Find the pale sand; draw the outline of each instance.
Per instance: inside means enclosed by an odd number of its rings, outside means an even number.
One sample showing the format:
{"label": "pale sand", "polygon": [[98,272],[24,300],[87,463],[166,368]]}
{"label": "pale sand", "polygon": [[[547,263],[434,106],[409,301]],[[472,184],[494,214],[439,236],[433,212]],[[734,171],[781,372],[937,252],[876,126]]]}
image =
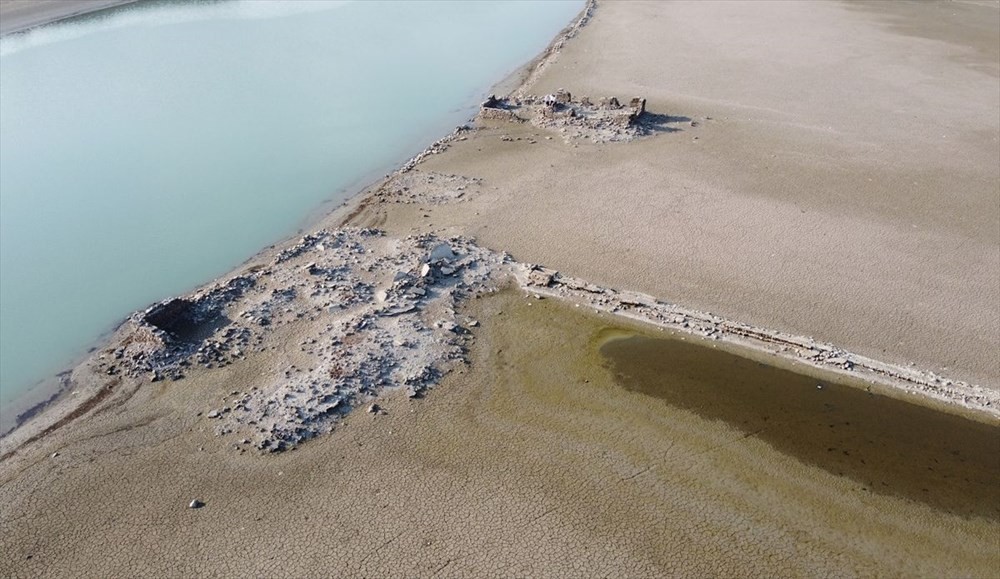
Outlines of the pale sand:
{"label": "pale sand", "polygon": [[[539,303],[511,294],[472,302],[465,313],[484,321],[472,344],[470,368],[447,376],[425,401],[408,401],[401,392],[385,397],[386,415],[353,414],[331,436],[275,457],[234,452],[197,413],[286,359],[283,351],[255,356],[221,370],[194,370],[184,381],[141,385],[132,397],[118,390],[86,418],[71,423],[0,463],[0,575],[189,576],[194,574],[299,576],[528,575],[600,576],[709,575],[809,576],[824,575],[987,576],[999,567],[997,519],[947,514],[919,500],[867,492],[852,480],[784,455],[762,440],[640,394],[624,393],[594,357],[592,335],[615,319],[584,316],[549,299]],[[996,352],[998,266],[996,63],[989,52],[903,33],[950,39],[966,28],[929,8],[893,17],[833,4],[601,4],[594,19],[538,77],[533,93],[563,86],[577,94],[648,97],[650,110],[699,119],[702,125],[627,144],[572,147],[528,127],[483,131],[424,161],[423,168],[484,179],[460,204],[366,205],[350,220],[400,233],[431,230],[478,235],[481,243],[574,275],[786,331],[813,335],[878,359],[919,365],[998,389]],[[996,4],[961,6],[978,26],[996,20]],[[521,133],[541,135],[536,145],[498,139]],[[207,502],[203,510],[184,508],[195,497]],[[742,50],[739,59],[719,39]],[[329,218],[341,223],[348,208]]]}
{"label": "pale sand", "polygon": [[440,228],[477,237],[484,244],[603,285],[636,290],[733,319],[815,337],[877,359],[918,367],[1000,389],[1000,164],[1000,84],[997,72],[998,4],[894,7],[881,3],[864,10],[833,3],[608,2],[529,90],[537,95],[563,87],[577,95],[647,96],[649,111],[697,120],[699,127],[676,121],[677,132],[630,144],[569,147],[558,141],[502,142],[498,136],[537,133],[536,128],[503,126],[475,137],[426,162],[427,169],[482,177],[489,192],[463,204],[434,209],[430,220],[414,219],[423,209],[380,208],[368,221],[397,233]]}
{"label": "pale sand", "polygon": [[137,1],[138,0],[0,0],[0,35],[21,31],[48,23],[89,13]]}

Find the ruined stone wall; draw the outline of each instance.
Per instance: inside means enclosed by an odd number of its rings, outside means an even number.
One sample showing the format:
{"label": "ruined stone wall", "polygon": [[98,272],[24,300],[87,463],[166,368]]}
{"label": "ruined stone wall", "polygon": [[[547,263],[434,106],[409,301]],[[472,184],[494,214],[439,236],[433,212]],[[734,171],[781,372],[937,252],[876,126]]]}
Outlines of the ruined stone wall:
{"label": "ruined stone wall", "polygon": [[626,107],[615,97],[602,97],[593,102],[589,96],[580,96],[576,101],[570,92],[561,88],[554,92],[543,96],[529,95],[518,95],[502,98],[491,95],[482,103],[478,118],[508,122],[530,122],[537,125],[558,130],[568,137],[585,137],[597,142],[628,140],[641,134],[640,117],[645,113],[646,101],[643,97],[630,98]]}
{"label": "ruined stone wall", "polygon": [[509,122],[523,122],[524,120],[516,115],[512,110],[497,108],[481,107],[478,117],[481,119],[494,120]]}

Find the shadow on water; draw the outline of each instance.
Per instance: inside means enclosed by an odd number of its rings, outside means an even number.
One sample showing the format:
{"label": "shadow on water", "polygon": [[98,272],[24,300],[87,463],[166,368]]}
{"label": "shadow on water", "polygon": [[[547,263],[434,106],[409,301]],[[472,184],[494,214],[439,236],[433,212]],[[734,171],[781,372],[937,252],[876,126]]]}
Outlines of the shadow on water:
{"label": "shadow on water", "polygon": [[863,491],[902,497],[954,514],[1000,520],[1000,428],[883,396],[875,395],[851,386],[823,381],[705,346],[677,340],[635,336],[607,341],[600,350],[618,383],[626,389],[662,399],[670,405],[692,411],[706,419],[719,420],[803,462],[856,481]]}
{"label": "shadow on water", "polygon": [[679,127],[673,126],[682,123],[689,123],[691,118],[683,116],[673,116],[665,114],[653,113],[646,111],[641,114],[636,120],[636,124],[640,129],[647,134],[664,133],[670,133],[682,131]]}

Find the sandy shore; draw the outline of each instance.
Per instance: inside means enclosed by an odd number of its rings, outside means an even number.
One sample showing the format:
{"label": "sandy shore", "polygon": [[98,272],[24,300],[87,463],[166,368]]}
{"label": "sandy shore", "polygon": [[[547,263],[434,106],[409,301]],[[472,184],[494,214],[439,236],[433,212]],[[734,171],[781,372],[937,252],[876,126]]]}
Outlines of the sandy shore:
{"label": "sandy shore", "polygon": [[138,0],[0,0],[0,35],[21,31],[48,23],[89,13],[137,1]]}
{"label": "sandy shore", "polygon": [[[857,434],[859,448],[817,448],[813,459],[735,417],[725,420],[622,387],[623,374],[601,357],[603,336],[658,331],[749,356],[872,396],[974,414],[963,431],[995,433],[1000,377],[996,340],[1000,327],[1000,213],[996,209],[1000,179],[1000,63],[996,3],[917,4],[601,2],[592,18],[532,71],[520,92],[647,98],[648,136],[598,144],[573,125],[488,120],[454,135],[319,224],[316,233],[264,252],[241,269],[181,301],[136,316],[72,375],[72,392],[40,419],[0,441],[0,575],[187,576],[195,574],[296,576],[651,575],[985,575],[996,569],[1000,521],[994,499],[968,489],[995,489],[996,461],[963,447],[934,449],[973,469],[961,491],[942,474],[891,467],[886,457],[924,452],[893,441],[891,427]],[[897,408],[902,430],[937,419],[889,405],[876,422],[891,422]],[[297,450],[264,455],[279,441]]]}
{"label": "sandy shore", "polygon": [[500,141],[537,130],[502,126],[461,143],[425,164],[427,168],[475,176],[487,181],[492,192],[466,204],[435,209],[427,224],[413,219],[413,211],[380,207],[370,221],[398,234],[426,228],[463,232],[524,261],[543,264],[602,285],[636,290],[735,319],[815,337],[878,359],[916,366],[1000,389],[1000,354],[995,346],[1000,330],[1000,213],[997,208],[999,91],[994,33],[986,40],[965,31],[996,21],[996,5],[927,6],[924,10],[881,3],[850,8],[840,4],[609,3],[528,90],[541,95],[561,87],[580,95],[648,98],[648,110],[673,117],[673,134],[616,147],[554,141]]}

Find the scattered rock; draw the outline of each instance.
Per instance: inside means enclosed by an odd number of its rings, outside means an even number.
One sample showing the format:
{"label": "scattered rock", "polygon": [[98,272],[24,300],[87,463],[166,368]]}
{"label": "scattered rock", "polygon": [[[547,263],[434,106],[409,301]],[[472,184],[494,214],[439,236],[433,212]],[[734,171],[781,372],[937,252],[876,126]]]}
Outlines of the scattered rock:
{"label": "scattered rock", "polygon": [[205,506],[204,502],[198,499],[194,499],[189,502],[188,508],[193,509],[199,509]]}

